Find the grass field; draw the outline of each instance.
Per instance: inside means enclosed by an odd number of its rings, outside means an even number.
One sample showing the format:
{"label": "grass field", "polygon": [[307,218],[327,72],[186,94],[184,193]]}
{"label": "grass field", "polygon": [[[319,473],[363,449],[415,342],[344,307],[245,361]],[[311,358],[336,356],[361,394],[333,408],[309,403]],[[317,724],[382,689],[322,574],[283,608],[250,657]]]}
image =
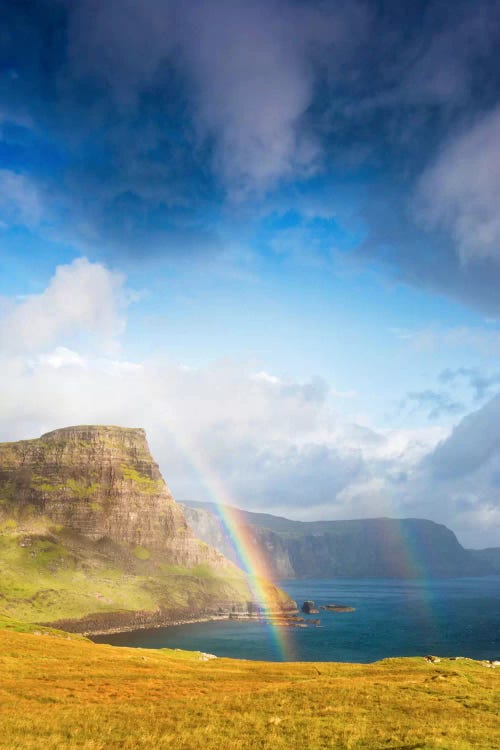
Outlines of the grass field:
{"label": "grass field", "polygon": [[37,635],[0,630],[0,749],[60,750],[73,747],[88,750],[148,749],[217,750],[350,748],[372,750],[496,750],[500,745],[500,671],[469,660],[447,660],[432,665],[421,658],[387,660],[370,665],[311,663],[276,664],[224,659],[205,660],[200,653],[115,648],[82,640],[67,640],[64,634]]}

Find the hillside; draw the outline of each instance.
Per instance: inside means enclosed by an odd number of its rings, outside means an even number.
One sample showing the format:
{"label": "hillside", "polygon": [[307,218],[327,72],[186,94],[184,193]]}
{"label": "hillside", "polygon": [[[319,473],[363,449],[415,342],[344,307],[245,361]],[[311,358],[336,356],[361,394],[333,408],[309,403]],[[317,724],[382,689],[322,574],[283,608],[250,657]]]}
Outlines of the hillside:
{"label": "hillside", "polygon": [[[397,578],[448,577],[489,574],[495,572],[489,558],[485,555],[471,553],[460,545],[453,532],[444,526],[425,519],[397,519],[383,518],[341,521],[322,521],[302,522],[260,513],[236,511],[241,524],[245,526],[255,552],[264,558],[275,579],[344,577],[349,578]],[[191,525],[200,538],[224,552],[230,559],[234,559],[234,554],[219,519],[216,507],[211,503],[183,502],[184,511]]]}
{"label": "hillside", "polygon": [[340,750],[385,750],[389,748],[420,748],[430,750],[495,750],[500,744],[498,713],[500,670],[480,661],[443,659],[433,664],[422,658],[390,659],[372,664],[292,663],[269,663],[211,658],[196,652],[118,648],[59,637],[0,632],[0,749],[47,750],[82,748],[89,750],[149,750],[153,748],[252,750],[258,748],[273,750],[336,748]]}
{"label": "hillside", "polygon": [[[104,426],[80,426],[53,431],[38,439],[0,444],[0,612],[24,621],[50,623],[85,632],[167,623],[181,619],[195,619],[233,611],[246,612],[253,597],[245,575],[219,552],[197,539],[171,494],[151,456],[144,430]],[[293,602],[282,592],[267,583],[268,589],[277,609],[293,607]]]}

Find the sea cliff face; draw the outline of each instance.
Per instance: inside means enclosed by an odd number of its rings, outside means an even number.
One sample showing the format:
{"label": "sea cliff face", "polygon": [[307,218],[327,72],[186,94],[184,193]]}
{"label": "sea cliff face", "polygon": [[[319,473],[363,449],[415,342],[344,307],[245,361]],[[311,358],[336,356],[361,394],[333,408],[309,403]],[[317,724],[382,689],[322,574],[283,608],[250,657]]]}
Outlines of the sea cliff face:
{"label": "sea cliff face", "polygon": [[[250,549],[263,563],[265,569],[271,572],[276,580],[297,577],[290,556],[287,541],[278,534],[267,528],[258,526],[248,522],[246,514],[240,514],[241,522],[246,528],[245,538]],[[186,518],[198,537],[217,549],[237,565],[239,561],[234,546],[228,536],[213,506],[201,507],[201,503],[195,507],[185,503],[181,503]]]}
{"label": "sea cliff face", "polygon": [[[463,548],[452,531],[444,526],[425,519],[399,519],[383,518],[346,521],[302,522],[260,513],[239,511],[240,524],[246,525],[245,537],[251,539],[254,552],[266,560],[268,570],[275,580],[287,578],[411,578],[467,576],[494,573],[496,556],[469,551]],[[186,516],[196,533],[204,540],[232,556],[217,518],[216,510],[213,505],[193,502],[184,504]]]}
{"label": "sea cliff face", "polygon": [[[37,439],[0,444],[0,610],[20,620],[62,624],[69,629],[87,631],[167,624],[173,621],[196,619],[234,612],[245,613],[254,609],[252,589],[243,572],[220,552],[197,538],[179,506],[175,501],[150,453],[144,430],[107,426],[78,426],[54,430]],[[264,583],[276,612],[294,608],[294,601],[270,583]]]}
{"label": "sea cliff face", "polygon": [[80,533],[93,540],[108,539],[118,543],[140,546],[150,550],[160,550],[169,562],[182,565],[212,564],[225,568],[229,562],[221,554],[199,543],[174,499],[150,453],[144,430],[107,426],[79,426],[55,430],[35,439],[0,445],[0,494],[6,507],[11,502],[17,510],[48,517],[56,523]]}
{"label": "sea cliff face", "polygon": [[490,548],[476,550],[467,550],[477,562],[488,570],[492,574],[500,575],[500,547]]}

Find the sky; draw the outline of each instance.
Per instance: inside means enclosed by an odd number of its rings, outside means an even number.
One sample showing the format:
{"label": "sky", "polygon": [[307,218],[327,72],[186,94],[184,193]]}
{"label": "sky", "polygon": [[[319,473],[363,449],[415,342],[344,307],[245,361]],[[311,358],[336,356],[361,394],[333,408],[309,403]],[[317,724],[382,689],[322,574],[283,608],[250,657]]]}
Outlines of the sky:
{"label": "sky", "polygon": [[0,30],[0,440],[31,438],[64,425],[102,423],[144,427],[164,477],[178,500],[214,500],[221,484],[235,506],[306,520],[389,516],[428,518],[451,527],[466,547],[500,546],[500,5],[499,0],[414,0],[189,0],[0,0],[3,21]]}

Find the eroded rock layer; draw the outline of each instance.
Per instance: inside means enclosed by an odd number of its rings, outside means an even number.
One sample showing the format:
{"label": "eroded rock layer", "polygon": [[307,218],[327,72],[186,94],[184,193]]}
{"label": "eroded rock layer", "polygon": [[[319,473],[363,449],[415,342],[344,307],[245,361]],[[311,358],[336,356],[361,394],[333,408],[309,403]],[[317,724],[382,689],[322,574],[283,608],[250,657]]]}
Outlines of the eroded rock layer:
{"label": "eroded rock layer", "polygon": [[95,540],[106,538],[116,542],[140,546],[152,550],[161,550],[171,562],[186,565],[209,563],[225,567],[228,563],[222,555],[198,541],[188,525],[181,509],[176,503],[150,453],[144,430],[109,426],[78,426],[54,430],[37,439],[0,444],[0,499],[28,512],[47,516],[56,523],[76,531]]}

